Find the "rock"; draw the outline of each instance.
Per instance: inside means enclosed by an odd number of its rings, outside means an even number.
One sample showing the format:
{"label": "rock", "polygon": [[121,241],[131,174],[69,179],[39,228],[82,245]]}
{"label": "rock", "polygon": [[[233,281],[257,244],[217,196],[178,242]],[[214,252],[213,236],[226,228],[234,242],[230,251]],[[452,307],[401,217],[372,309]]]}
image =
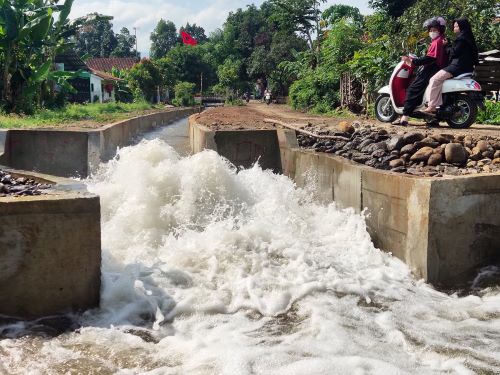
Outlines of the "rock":
{"label": "rock", "polygon": [[445,150],[445,159],[448,163],[453,164],[465,164],[467,160],[467,153],[465,149],[461,144],[457,143],[450,143],[446,145]]}
{"label": "rock", "polygon": [[428,137],[426,138],[425,138],[421,141],[416,142],[415,145],[417,148],[418,149],[425,147],[429,147],[434,148],[438,147],[440,145],[439,142],[436,141],[432,138]]}
{"label": "rock", "polygon": [[464,139],[464,146],[472,149],[474,147],[473,142],[473,141],[472,137],[468,136],[467,135]]}
{"label": "rock", "polygon": [[482,153],[486,151],[491,147],[488,142],[484,140],[479,140],[481,141],[478,141],[475,148],[476,148]]}
{"label": "rock", "polygon": [[378,132],[378,134],[384,136],[382,135],[386,135],[388,134],[387,130],[383,129],[379,129]]}
{"label": "rock", "polygon": [[408,144],[401,148],[401,154],[412,154],[417,150],[416,146],[412,144]]}
{"label": "rock", "polygon": [[379,158],[383,157],[386,153],[383,149],[380,149],[375,151],[370,155],[374,158]]}
{"label": "rock", "polygon": [[483,152],[482,153],[481,155],[485,158],[493,159],[495,154],[495,152],[491,149],[488,150]]}
{"label": "rock", "polygon": [[375,142],[373,140],[368,138],[368,139],[363,140],[358,146],[358,149],[361,150],[365,148],[367,146]]}
{"label": "rock", "polygon": [[497,150],[494,154],[493,159],[497,159],[500,158],[500,150]]}
{"label": "rock", "polygon": [[433,153],[429,158],[427,162],[428,165],[431,166],[436,166],[440,164],[442,162],[443,158],[441,154],[439,153]]}
{"label": "rock", "polygon": [[403,136],[397,135],[386,141],[388,151],[399,150],[405,145],[405,143],[403,139]]}
{"label": "rock", "polygon": [[7,190],[4,184],[2,183],[0,183],[0,193],[4,193],[8,191]]}
{"label": "rock", "polygon": [[476,161],[470,160],[467,164],[466,166],[469,168],[471,168],[476,167],[478,162]]}
{"label": "rock", "polygon": [[496,158],[492,160],[492,164],[496,165],[500,165],[500,158]]}
{"label": "rock", "polygon": [[500,141],[496,141],[493,145],[493,148],[496,150],[500,150]]}
{"label": "rock", "polygon": [[426,162],[433,153],[434,149],[430,147],[423,147],[412,155],[410,159],[411,161],[418,162]]}
{"label": "rock", "polygon": [[355,129],[353,125],[345,121],[343,121],[338,124],[338,129],[342,132],[350,133],[350,134],[354,133]]}
{"label": "rock", "polygon": [[359,154],[357,154],[353,156],[352,160],[356,162],[364,164],[368,161],[372,159],[371,156],[367,155]]}
{"label": "rock", "polygon": [[396,159],[389,162],[390,169],[391,168],[392,169],[400,167],[403,167],[405,165],[405,161],[402,159]]}
{"label": "rock", "polygon": [[381,142],[374,143],[369,145],[363,149],[362,150],[363,152],[372,153],[375,151],[380,150],[382,150],[386,151],[387,150],[387,146],[386,142],[383,141]]}
{"label": "rock", "polygon": [[409,154],[402,154],[400,158],[406,162],[404,163],[408,163],[410,160],[411,155]]}
{"label": "rock", "polygon": [[445,143],[450,143],[454,141],[454,135],[450,134],[435,134],[437,135],[432,135],[431,138],[432,138],[436,141],[442,144]]}
{"label": "rock", "polygon": [[424,135],[420,134],[422,133],[414,132],[408,132],[410,133],[405,133],[403,137],[404,143],[407,144],[418,142],[424,139]]}
{"label": "rock", "polygon": [[470,156],[469,154],[470,159],[477,161],[483,158],[482,153],[477,147],[474,147],[471,151]]}
{"label": "rock", "polygon": [[393,168],[390,170],[394,172],[401,173],[406,172],[406,168],[404,166],[401,166]]}

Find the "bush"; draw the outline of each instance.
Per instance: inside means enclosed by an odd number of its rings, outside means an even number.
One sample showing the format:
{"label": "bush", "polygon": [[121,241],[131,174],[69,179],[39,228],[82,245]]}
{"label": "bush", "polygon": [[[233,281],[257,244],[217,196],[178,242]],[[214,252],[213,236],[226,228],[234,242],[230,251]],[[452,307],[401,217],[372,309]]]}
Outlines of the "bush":
{"label": "bush", "polygon": [[487,124],[500,125],[500,102],[486,101],[485,104],[485,109],[480,111],[478,117],[477,122],[480,123]]}
{"label": "bush", "polygon": [[195,88],[195,84],[188,82],[181,82],[176,84],[174,89],[175,93],[175,99],[171,102],[176,106],[192,106],[195,104],[194,95]]}
{"label": "bush", "polygon": [[291,106],[295,109],[310,110],[319,113],[327,113],[335,108],[339,105],[338,95],[339,85],[339,75],[331,69],[332,68],[319,68],[315,70],[311,70],[309,74],[304,75],[302,79],[295,81],[290,88],[289,98]]}

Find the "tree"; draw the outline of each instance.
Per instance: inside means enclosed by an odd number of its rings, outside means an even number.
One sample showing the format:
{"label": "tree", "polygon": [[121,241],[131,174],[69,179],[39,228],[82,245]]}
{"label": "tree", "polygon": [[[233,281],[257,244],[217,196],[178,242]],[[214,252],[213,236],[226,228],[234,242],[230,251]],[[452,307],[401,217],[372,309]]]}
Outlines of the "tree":
{"label": "tree", "polygon": [[196,23],[192,24],[192,25],[188,22],[186,25],[181,27],[179,33],[183,31],[187,32],[189,34],[199,43],[203,43],[207,41],[208,41],[204,28],[200,26],[197,26]]}
{"label": "tree", "polygon": [[[370,0],[369,5],[373,8],[380,11],[384,12],[393,18],[397,18],[401,16],[405,11],[418,1],[414,0],[407,0],[403,1],[399,0]],[[447,9],[442,2],[435,2],[438,3],[441,9]]]}
{"label": "tree", "polygon": [[224,88],[228,91],[233,91],[240,86],[240,79],[239,81],[241,67],[242,67],[241,61],[232,58],[228,58],[222,65],[218,67],[217,71],[217,75],[219,80],[219,85]]}
{"label": "tree", "polygon": [[196,84],[197,89],[200,89],[201,73],[204,77],[205,85],[213,83],[213,78],[215,78],[215,66],[208,61],[210,55],[206,53],[205,45],[191,46],[178,45],[169,51],[166,56],[174,70],[176,79],[178,81],[190,82]]}
{"label": "tree", "polygon": [[192,106],[195,104],[194,97],[195,86],[193,83],[185,82],[180,82],[174,87],[175,94],[175,98],[172,103],[177,106]]}
{"label": "tree", "polygon": [[286,28],[292,27],[294,31],[302,33],[308,40],[310,49],[314,50],[313,34],[320,35],[320,13],[319,6],[327,0],[270,0],[270,3],[277,7],[278,11],[274,12],[273,17],[276,20]]}
{"label": "tree", "polygon": [[338,4],[329,7],[323,11],[322,16],[323,20],[329,25],[333,25],[334,24],[342,19],[347,20],[360,26],[363,24],[364,19],[360,12],[358,8],[348,5]]}
{"label": "tree", "polygon": [[113,20],[113,16],[108,16],[97,13],[92,13],[77,20],[77,22],[81,25],[76,35],[75,46],[75,50],[80,56],[89,55],[92,57],[109,57],[117,46],[118,42],[112,28],[111,20]]}
{"label": "tree", "polygon": [[120,30],[120,34],[116,34],[117,45],[111,54],[111,56],[120,57],[133,57],[137,56],[137,52],[135,49],[136,37],[130,34],[129,30],[124,27]]}
{"label": "tree", "polygon": [[[61,85],[65,84],[65,78],[69,75],[51,71],[55,54],[67,45],[66,37],[73,31],[68,24],[68,16],[71,10],[72,0],[67,0],[62,4],[55,4],[51,1],[29,0],[22,1],[4,0],[0,2],[0,61],[2,65],[2,104],[6,110],[20,112],[32,112],[35,102],[41,102],[42,92],[42,85],[48,80],[58,81]],[[57,20],[54,18],[58,14]]]}
{"label": "tree", "polygon": [[161,85],[161,76],[158,68],[154,62],[144,58],[141,62],[133,66],[128,73],[128,80],[129,86],[136,100],[145,99],[149,101],[153,101],[156,95],[158,86]]}
{"label": "tree", "polygon": [[151,43],[151,47],[150,54],[153,59],[158,59],[163,57],[173,48],[179,43],[177,31],[175,24],[171,21],[166,21],[161,18],[154,30],[150,36]]}

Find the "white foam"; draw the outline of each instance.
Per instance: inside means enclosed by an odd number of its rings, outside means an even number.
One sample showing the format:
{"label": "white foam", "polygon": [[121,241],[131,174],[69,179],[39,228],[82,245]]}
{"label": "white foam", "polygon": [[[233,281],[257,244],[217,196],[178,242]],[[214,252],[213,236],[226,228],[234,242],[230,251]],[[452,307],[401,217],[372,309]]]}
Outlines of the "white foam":
{"label": "white foam", "polygon": [[[238,173],[229,163],[210,150],[183,159],[161,140],[151,140],[121,150],[117,159],[103,166],[97,175],[88,182],[90,190],[101,195],[103,239],[103,285],[101,309],[83,315],[83,330],[48,340],[0,340],[0,360],[9,373],[59,373],[72,369],[86,371],[98,368],[100,373],[203,374],[411,374],[492,372],[500,371],[500,293],[498,289],[485,290],[482,295],[463,298],[443,294],[412,278],[407,267],[397,259],[374,248],[365,227],[364,218],[352,211],[315,203],[311,197],[312,188],[298,190],[290,180],[255,167]],[[130,328],[147,332],[153,342],[147,342],[129,332]]]}

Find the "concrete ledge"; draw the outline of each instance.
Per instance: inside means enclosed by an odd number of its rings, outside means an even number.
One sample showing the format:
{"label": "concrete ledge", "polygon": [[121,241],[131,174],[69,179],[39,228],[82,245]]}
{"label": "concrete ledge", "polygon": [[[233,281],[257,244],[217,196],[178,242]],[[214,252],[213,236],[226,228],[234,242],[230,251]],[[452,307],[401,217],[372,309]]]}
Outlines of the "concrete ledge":
{"label": "concrete ledge", "polygon": [[[279,129],[277,133],[280,156],[270,163],[281,163],[282,172],[293,179],[299,187],[311,182],[316,184],[318,200],[325,202],[335,201],[342,208],[352,207],[357,213],[365,212],[368,230],[376,246],[393,254],[407,263],[415,275],[433,284],[445,287],[454,287],[468,281],[479,267],[500,261],[500,174],[490,174],[437,178],[423,178],[374,169],[334,155],[315,152],[298,148],[295,130]],[[218,139],[222,139],[226,142],[231,142],[231,136],[223,136],[224,131],[213,132],[196,124],[191,117],[190,132],[193,153],[207,147],[219,151]],[[253,142],[253,132],[239,131],[238,141],[244,140],[246,135],[247,141]],[[234,154],[227,153],[223,155],[233,163]]]}
{"label": "concrete ledge", "polygon": [[[63,177],[86,177],[98,167],[100,163],[112,159],[115,155],[118,148],[127,146],[140,134],[194,113],[198,111],[198,108],[183,108],[146,115],[122,121],[95,129],[72,130],[56,129],[13,129],[0,133],[0,163],[18,169],[35,171]],[[2,144],[6,145],[2,153]]]}
{"label": "concrete ledge", "polygon": [[26,197],[0,197],[0,314],[24,318],[33,318],[67,312],[83,310],[99,306],[100,290],[101,243],[100,238],[100,206],[99,197],[71,188],[72,184],[60,178],[44,175],[34,175],[24,172],[11,171],[16,175],[34,178],[41,181],[59,184],[60,191],[52,191],[46,195]]}
{"label": "concrete ledge", "polygon": [[226,131],[213,131],[205,127],[195,123],[195,119],[192,115],[189,119],[189,128],[191,149],[192,153],[200,152],[205,149],[210,149],[218,152],[220,155],[225,157],[238,167],[249,168],[258,160],[263,169],[271,169],[277,173],[281,173],[281,164],[278,140],[277,134],[275,130]]}

